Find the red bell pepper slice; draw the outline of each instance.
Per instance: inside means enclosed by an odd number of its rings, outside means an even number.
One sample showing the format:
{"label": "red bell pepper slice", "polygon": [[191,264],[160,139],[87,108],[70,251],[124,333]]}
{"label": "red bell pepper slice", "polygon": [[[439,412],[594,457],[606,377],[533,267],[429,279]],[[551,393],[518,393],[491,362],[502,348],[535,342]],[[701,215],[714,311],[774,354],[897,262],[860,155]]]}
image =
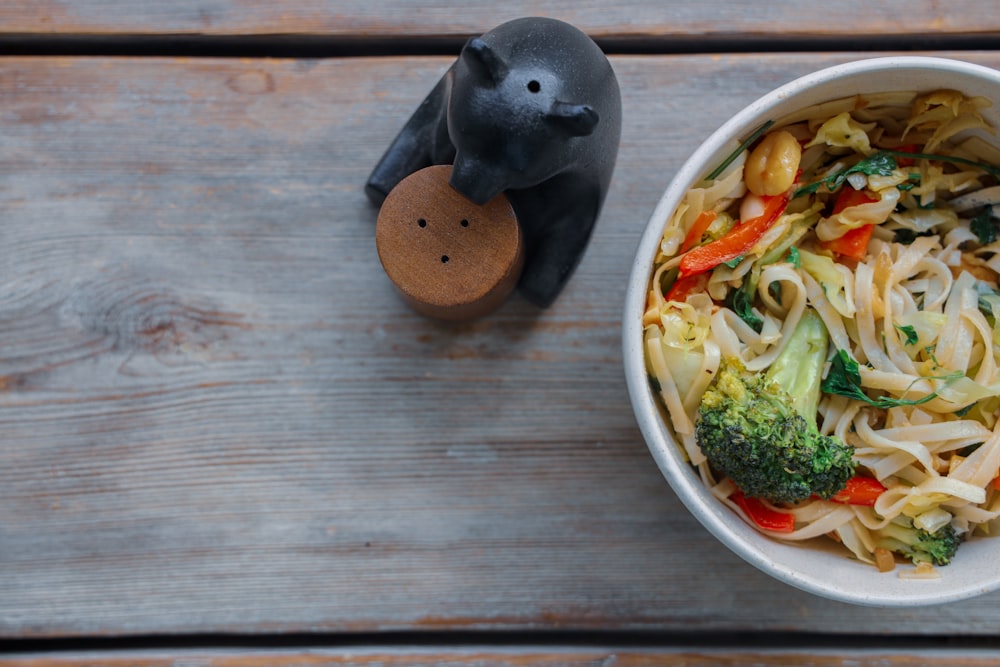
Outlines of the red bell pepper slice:
{"label": "red bell pepper slice", "polygon": [[738,224],[724,236],[707,244],[694,248],[684,255],[679,265],[679,276],[683,278],[710,270],[721,264],[746,254],[770,228],[785,209],[789,199],[787,194],[771,196],[764,196],[764,211],[761,215]]}
{"label": "red bell pepper slice", "polygon": [[[874,224],[867,224],[847,231],[841,237],[820,243],[821,247],[841,255],[855,259],[862,259],[865,254],[874,229]],[[879,201],[879,199],[863,190],[856,190],[852,187],[845,186],[840,192],[834,204],[833,213],[835,215],[850,207]]]}
{"label": "red bell pepper slice", "polygon": [[886,487],[877,480],[873,478],[861,476],[854,476],[848,480],[845,488],[830,498],[831,501],[843,504],[869,506],[873,506],[880,495],[886,491]]}
{"label": "red bell pepper slice", "polygon": [[857,190],[849,186],[844,186],[838,194],[832,213],[835,215],[840,213],[847,208],[864,204],[877,202],[880,199],[866,190]]}
{"label": "red bell pepper slice", "polygon": [[686,301],[687,297],[692,294],[705,291],[709,281],[709,276],[706,272],[683,278],[677,278],[664,298],[668,301],[673,301],[682,303]]}
{"label": "red bell pepper slice", "polygon": [[707,229],[716,218],[718,214],[713,210],[705,210],[698,215],[684,239],[680,248],[680,253],[686,252],[698,244]]}
{"label": "red bell pepper slice", "polygon": [[848,230],[845,234],[838,238],[820,243],[822,247],[842,256],[860,260],[865,256],[869,242],[873,233],[874,224],[868,224],[860,227]]}
{"label": "red bell pepper slice", "polygon": [[746,497],[742,492],[737,490],[730,497],[759,528],[774,532],[789,533],[795,530],[795,517],[789,513],[777,511],[766,505],[759,498]]}
{"label": "red bell pepper slice", "polygon": [[[893,150],[900,152],[911,153],[918,153],[920,148],[917,144],[906,144],[897,147]],[[902,167],[913,166],[917,161],[913,158],[906,158],[897,156],[896,160],[898,166]]]}

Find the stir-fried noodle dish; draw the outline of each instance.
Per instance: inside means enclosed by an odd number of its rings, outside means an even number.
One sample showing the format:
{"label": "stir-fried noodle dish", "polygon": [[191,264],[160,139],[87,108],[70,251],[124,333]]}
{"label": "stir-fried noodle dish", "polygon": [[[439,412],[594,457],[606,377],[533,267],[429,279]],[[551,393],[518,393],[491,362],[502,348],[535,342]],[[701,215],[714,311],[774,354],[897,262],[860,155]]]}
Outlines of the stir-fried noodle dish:
{"label": "stir-fried noodle dish", "polygon": [[1000,532],[1000,353],[1000,152],[987,138],[995,132],[981,114],[989,101],[950,90],[878,93],[831,101],[761,125],[686,194],[666,223],[654,265],[643,323],[647,372],[683,452],[714,496],[763,533],[787,542],[827,537],[841,544],[845,554],[888,572],[907,562],[899,576],[935,577],[966,541]]}

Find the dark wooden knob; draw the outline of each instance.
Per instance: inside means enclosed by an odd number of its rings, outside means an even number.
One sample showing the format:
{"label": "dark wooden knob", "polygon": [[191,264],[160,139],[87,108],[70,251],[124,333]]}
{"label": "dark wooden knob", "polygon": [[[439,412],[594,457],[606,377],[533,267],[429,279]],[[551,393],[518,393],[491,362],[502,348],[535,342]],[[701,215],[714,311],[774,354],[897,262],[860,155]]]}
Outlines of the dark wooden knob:
{"label": "dark wooden knob", "polygon": [[379,257],[385,272],[409,304],[420,313],[436,318],[450,320],[468,320],[486,315],[501,305],[516,285],[524,264],[524,243],[515,213],[507,197],[502,193],[483,205],[476,205],[449,186],[450,165],[426,167],[410,175],[391,190],[381,207],[376,226],[376,241]]}

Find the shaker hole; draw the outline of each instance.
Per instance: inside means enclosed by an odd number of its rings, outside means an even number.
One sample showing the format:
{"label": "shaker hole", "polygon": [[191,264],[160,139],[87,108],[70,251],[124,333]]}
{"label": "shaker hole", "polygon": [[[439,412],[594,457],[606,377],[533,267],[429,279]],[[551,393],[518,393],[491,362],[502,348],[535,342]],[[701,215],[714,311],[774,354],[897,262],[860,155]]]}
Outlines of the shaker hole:
{"label": "shaker hole", "polygon": [[533,93],[537,93],[540,91],[541,87],[540,83],[536,80],[530,80],[527,85],[528,90]]}

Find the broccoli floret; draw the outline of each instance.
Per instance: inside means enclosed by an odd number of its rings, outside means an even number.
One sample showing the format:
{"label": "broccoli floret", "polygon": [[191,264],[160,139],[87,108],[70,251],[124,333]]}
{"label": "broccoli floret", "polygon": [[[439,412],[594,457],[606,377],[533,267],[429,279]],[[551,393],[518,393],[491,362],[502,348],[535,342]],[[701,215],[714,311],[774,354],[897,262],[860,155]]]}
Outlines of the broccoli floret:
{"label": "broccoli floret", "polygon": [[815,311],[807,310],[781,353],[765,373],[748,374],[738,362],[724,362],[713,383],[703,396],[696,424],[696,440],[713,468],[727,476],[745,495],[782,503],[800,502],[814,495],[828,499],[843,489],[854,471],[853,449],[837,438],[819,433],[816,421],[822,371],[826,358],[828,344],[825,326]]}
{"label": "broccoli floret", "polygon": [[914,527],[910,518],[898,517],[883,528],[873,532],[876,545],[910,559],[915,564],[927,562],[940,566],[947,565],[955,554],[962,540],[951,524],[946,524],[933,533]]}

